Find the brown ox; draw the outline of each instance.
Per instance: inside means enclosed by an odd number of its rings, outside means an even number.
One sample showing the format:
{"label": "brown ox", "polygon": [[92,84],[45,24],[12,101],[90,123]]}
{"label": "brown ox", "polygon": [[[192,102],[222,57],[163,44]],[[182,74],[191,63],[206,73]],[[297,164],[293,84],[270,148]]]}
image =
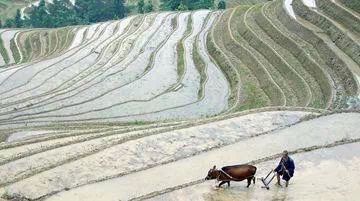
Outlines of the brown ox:
{"label": "brown ox", "polygon": [[205,180],[209,180],[216,179],[221,182],[219,185],[220,188],[224,183],[228,183],[228,186],[230,186],[230,181],[238,181],[236,182],[242,181],[246,179],[248,184],[247,187],[249,187],[251,183],[251,179],[255,185],[255,174],[257,169],[255,166],[249,165],[235,165],[233,166],[226,166],[221,168],[220,170],[216,169],[216,166],[209,170],[208,174],[205,179]]}

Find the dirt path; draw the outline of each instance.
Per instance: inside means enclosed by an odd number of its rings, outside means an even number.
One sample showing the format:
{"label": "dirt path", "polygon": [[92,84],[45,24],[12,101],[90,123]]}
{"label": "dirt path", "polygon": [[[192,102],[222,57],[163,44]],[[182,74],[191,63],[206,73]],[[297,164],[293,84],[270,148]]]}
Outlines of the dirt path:
{"label": "dirt path", "polygon": [[[207,170],[215,164],[219,166],[230,164],[244,163],[270,156],[280,153],[284,149],[291,151],[300,149],[306,147],[321,146],[345,139],[349,140],[360,138],[360,129],[357,125],[360,118],[360,113],[345,113],[343,114],[336,114],[305,122],[286,129],[263,136],[256,137],[245,140],[238,143],[175,162],[114,179],[92,184],[68,191],[57,194],[47,199],[51,201],[75,200],[126,200],[166,189],[175,187],[200,180],[205,177]],[[161,177],[156,177],[153,175],[161,175]]]}

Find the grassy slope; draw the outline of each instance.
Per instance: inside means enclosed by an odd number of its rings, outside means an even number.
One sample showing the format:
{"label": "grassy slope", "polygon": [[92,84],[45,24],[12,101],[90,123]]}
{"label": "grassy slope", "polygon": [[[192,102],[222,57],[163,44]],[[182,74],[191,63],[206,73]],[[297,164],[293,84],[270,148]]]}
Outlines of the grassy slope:
{"label": "grassy slope", "polygon": [[10,48],[13,54],[13,56],[16,64],[17,63],[20,61],[20,54],[18,48],[17,48],[15,43],[15,39],[12,39],[10,42]]}
{"label": "grassy slope", "polygon": [[350,8],[359,13],[360,13],[360,1],[358,0],[338,0],[346,6]]}
{"label": "grassy slope", "polygon": [[0,36],[0,53],[4,60],[6,64],[9,62],[9,56],[3,44],[3,41]]}
{"label": "grassy slope", "polygon": [[[28,4],[28,2],[34,2],[37,0],[0,0],[0,19],[3,23],[7,18],[12,18],[15,16],[17,8],[18,9],[20,9],[27,6]],[[132,14],[136,13],[137,8],[136,7],[138,0],[127,0],[126,3],[129,7],[130,5],[130,13]],[[160,0],[151,0],[153,5],[154,5],[154,9],[155,11],[159,10],[160,4]],[[144,1],[147,2],[147,0]]]}
{"label": "grassy slope", "polygon": [[323,61],[317,57],[311,57],[308,55],[312,52],[305,43],[300,39],[296,37],[289,31],[278,21],[276,15],[280,12],[276,9],[283,6],[280,5],[281,1],[275,1],[263,7],[263,13],[258,20],[260,22],[263,29],[274,41],[288,51],[289,55],[292,59],[296,58],[296,62],[300,63],[302,68],[307,72],[307,75],[304,75],[311,88],[313,96],[312,104],[309,106],[322,108],[327,107],[332,95],[331,87],[329,81],[330,81],[320,63],[317,63]]}
{"label": "grassy slope", "polygon": [[[247,27],[242,23],[236,23],[245,20],[240,17],[246,10],[244,5],[246,1],[238,2],[240,12],[235,13],[233,23],[229,23],[241,32],[240,37],[244,37],[245,41],[239,40],[241,45],[246,45],[246,42],[265,57],[269,63],[264,62],[275,82],[279,82],[279,76],[275,76],[275,70],[271,69],[271,65],[277,69],[282,74],[281,78],[285,80],[286,84],[279,83],[280,88],[284,91],[288,100],[292,100],[289,93],[284,88],[291,87],[298,100],[291,103],[297,106],[302,106],[308,99],[311,107],[324,108],[329,106],[329,101],[331,101],[331,94],[330,82],[324,73],[323,64],[320,65],[313,62],[318,61],[310,58],[306,51],[302,50],[303,45],[296,44],[296,41],[291,41],[280,32],[276,33],[278,30],[265,20],[264,13],[261,13],[261,6],[252,9],[245,21],[251,27]],[[210,53],[221,67],[228,79],[233,89],[235,88],[234,78],[235,73],[227,72],[231,65],[236,66],[240,72],[241,80],[242,96],[243,100],[240,106],[247,106],[239,110],[253,108],[263,104],[255,104],[250,106],[245,103],[256,103],[257,98],[255,94],[251,93],[252,89],[260,90],[265,89],[263,84],[257,85],[255,81],[248,80],[249,76],[244,76],[244,71],[241,71],[243,64],[236,64],[232,58],[239,56],[238,58],[244,62],[245,50],[238,51],[240,47],[231,47],[235,44],[225,38],[218,37],[218,35],[225,35],[226,25],[217,30],[214,37],[218,43],[220,49],[233,64],[229,64],[225,60],[212,44],[211,40],[208,41],[208,47]],[[336,85],[350,87],[353,83],[338,78],[345,77],[353,77],[342,71],[338,71],[336,77]],[[245,62],[244,69],[254,69],[250,62]],[[289,76],[290,68],[293,68],[293,72],[298,74],[298,76]],[[308,93],[304,90],[304,86],[301,85],[306,82],[309,87]],[[252,52],[254,58],[261,59],[260,55]],[[226,23],[227,19],[214,27],[218,27]],[[259,74],[252,70],[254,76]],[[305,97],[310,92],[312,96]],[[271,17],[277,16],[275,12]],[[248,30],[253,29],[254,33]],[[323,30],[327,31],[327,29],[323,27]],[[288,40],[284,45],[284,40]],[[292,42],[292,47],[288,43]],[[282,56],[283,60],[279,60]],[[343,22],[340,19],[339,23]],[[264,79],[257,79],[261,81]],[[273,54],[278,53],[279,55]]]}
{"label": "grassy slope", "polygon": [[[234,27],[232,23],[228,24],[230,20],[230,16],[233,12],[230,10],[222,16],[219,22],[215,25],[213,38],[218,47],[219,47],[228,58],[232,66],[236,68],[241,80],[240,89],[239,106],[234,110],[243,110],[261,107],[266,106],[271,104],[263,88],[263,84],[266,79],[262,79],[266,73],[256,73],[254,69],[258,67],[255,63],[252,56],[248,53],[246,49],[240,46],[239,45],[232,36],[230,32],[230,27]],[[265,85],[272,87],[274,85],[266,83]],[[219,58],[215,55],[213,55],[214,58]],[[258,80],[258,75],[262,76]],[[222,67],[226,70],[226,66]]]}
{"label": "grassy slope", "polygon": [[185,56],[184,41],[192,32],[192,16],[190,16],[188,21],[187,24],[187,28],[185,33],[183,37],[179,43],[177,45],[177,67],[178,79],[181,80],[185,72]]}
{"label": "grassy slope", "polygon": [[230,8],[235,7],[241,5],[253,5],[255,4],[267,2],[267,0],[226,0],[227,6],[227,8]]}
{"label": "grassy slope", "polygon": [[26,2],[33,1],[35,0],[26,0],[28,1],[22,0],[0,0],[0,19],[3,23],[7,18],[12,18],[15,16],[17,8],[18,9],[20,9],[28,5],[28,3]]}

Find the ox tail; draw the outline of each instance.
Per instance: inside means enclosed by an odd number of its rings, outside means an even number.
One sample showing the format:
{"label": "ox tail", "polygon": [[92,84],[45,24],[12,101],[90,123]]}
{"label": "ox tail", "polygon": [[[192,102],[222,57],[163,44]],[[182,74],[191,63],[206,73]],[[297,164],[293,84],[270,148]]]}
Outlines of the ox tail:
{"label": "ox tail", "polygon": [[254,165],[254,171],[252,181],[253,179],[253,183],[255,186],[256,177],[255,176],[257,169]]}

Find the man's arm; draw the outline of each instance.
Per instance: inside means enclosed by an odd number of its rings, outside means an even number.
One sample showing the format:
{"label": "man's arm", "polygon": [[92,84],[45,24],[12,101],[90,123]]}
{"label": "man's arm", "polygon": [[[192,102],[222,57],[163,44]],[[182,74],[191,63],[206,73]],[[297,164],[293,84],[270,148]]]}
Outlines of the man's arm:
{"label": "man's arm", "polygon": [[278,165],[274,170],[276,172],[277,172],[281,171],[282,167],[281,160]]}

